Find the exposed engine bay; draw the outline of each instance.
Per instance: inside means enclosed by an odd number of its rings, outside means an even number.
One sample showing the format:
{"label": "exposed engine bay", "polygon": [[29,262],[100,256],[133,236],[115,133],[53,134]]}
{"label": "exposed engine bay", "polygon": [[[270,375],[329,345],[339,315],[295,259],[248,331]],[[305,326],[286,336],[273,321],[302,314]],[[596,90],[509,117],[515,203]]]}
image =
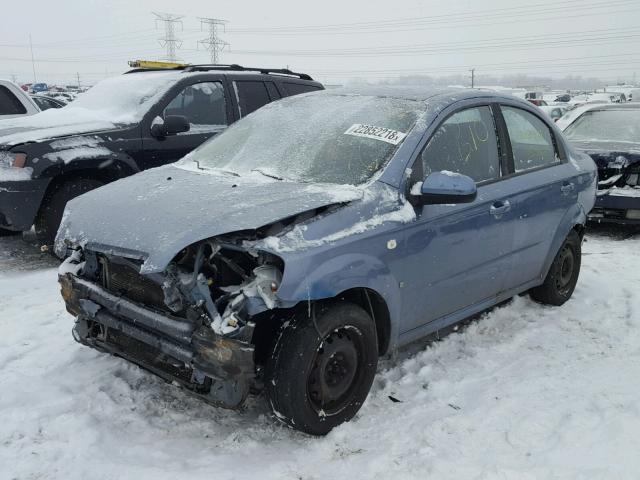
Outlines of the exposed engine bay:
{"label": "exposed engine bay", "polygon": [[280,306],[276,294],[282,279],[284,265],[281,258],[263,251],[254,251],[246,243],[246,235],[204,240],[182,250],[162,273],[140,274],[141,261],[89,250],[76,250],[60,267],[60,281],[67,308],[77,319],[73,334],[78,342],[126,358],[171,381],[175,381],[220,406],[235,408],[242,404],[254,382],[255,374],[253,334],[255,326],[254,317]]}

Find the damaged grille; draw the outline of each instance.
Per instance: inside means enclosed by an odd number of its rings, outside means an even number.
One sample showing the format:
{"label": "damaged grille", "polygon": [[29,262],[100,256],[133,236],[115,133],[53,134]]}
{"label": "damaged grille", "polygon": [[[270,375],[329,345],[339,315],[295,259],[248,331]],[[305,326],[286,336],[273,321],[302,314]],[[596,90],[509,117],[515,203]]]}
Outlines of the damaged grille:
{"label": "damaged grille", "polygon": [[192,378],[193,370],[183,365],[177,360],[173,361],[166,355],[152,347],[112,328],[108,328],[106,336],[106,342],[114,347],[128,357],[133,361],[146,368],[156,370],[173,379],[182,382],[187,387],[200,393],[206,393],[209,387],[209,383],[201,384],[195,383]]}
{"label": "damaged grille", "polygon": [[133,301],[165,311],[168,311],[164,301],[164,295],[161,285],[140,274],[138,270],[133,266],[121,263],[116,263],[104,257],[101,260],[103,267],[103,273],[102,278],[103,286],[112,293],[124,296]]}

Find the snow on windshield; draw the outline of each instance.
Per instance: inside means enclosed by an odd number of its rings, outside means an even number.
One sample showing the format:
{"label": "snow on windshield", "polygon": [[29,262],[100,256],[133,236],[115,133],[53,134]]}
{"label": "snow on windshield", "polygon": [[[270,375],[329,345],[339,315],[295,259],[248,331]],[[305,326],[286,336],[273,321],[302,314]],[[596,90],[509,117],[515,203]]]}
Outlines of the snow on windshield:
{"label": "snow on windshield", "polygon": [[71,106],[98,112],[103,112],[106,119],[116,123],[127,123],[139,121],[147,110],[150,103],[154,102],[173,84],[177,81],[179,73],[173,72],[146,72],[142,73],[127,74],[107,79],[97,84],[75,100]]}
{"label": "snow on windshield", "polygon": [[629,142],[640,142],[640,109],[617,109],[597,110],[598,109],[585,112],[576,120],[563,131],[567,138],[574,141],[606,141]]}
{"label": "snow on windshield", "polygon": [[356,185],[364,183],[383,167],[426,108],[424,102],[393,98],[352,95],[334,95],[319,92],[294,97],[273,103],[249,115],[183,159],[183,164],[195,161],[203,168],[218,168],[245,174],[257,171],[266,176],[297,181]]}

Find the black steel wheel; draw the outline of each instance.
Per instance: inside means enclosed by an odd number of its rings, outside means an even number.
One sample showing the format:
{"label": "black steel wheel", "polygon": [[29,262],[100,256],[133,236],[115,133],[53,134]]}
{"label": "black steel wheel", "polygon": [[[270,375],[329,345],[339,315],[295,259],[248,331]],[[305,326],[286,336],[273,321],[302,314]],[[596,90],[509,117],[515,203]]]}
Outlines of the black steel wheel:
{"label": "black steel wheel", "polygon": [[546,304],[558,306],[564,304],[572,295],[578,280],[581,263],[581,238],[575,230],[572,230],[563,243],[553,261],[543,284],[530,290],[530,296],[536,301]]}
{"label": "black steel wheel", "polygon": [[376,329],[373,320],[361,307],[348,302],[338,302],[315,308],[312,316],[299,316],[283,330],[265,370],[265,389],[268,400],[276,416],[289,426],[314,435],[324,435],[334,427],[352,418],[357,412],[367,396],[374,378],[378,359]]}

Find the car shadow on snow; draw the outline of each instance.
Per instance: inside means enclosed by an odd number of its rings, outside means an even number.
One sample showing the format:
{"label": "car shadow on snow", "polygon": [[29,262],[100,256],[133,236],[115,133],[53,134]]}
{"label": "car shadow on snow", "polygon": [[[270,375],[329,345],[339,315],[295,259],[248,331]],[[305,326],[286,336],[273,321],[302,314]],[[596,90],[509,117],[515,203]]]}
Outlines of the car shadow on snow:
{"label": "car shadow on snow", "polygon": [[48,252],[42,252],[36,243],[34,237],[28,232],[25,234],[5,235],[0,237],[0,272],[19,271],[31,271],[57,267],[61,262]]}
{"label": "car shadow on snow", "polygon": [[609,223],[604,223],[590,222],[587,226],[587,240],[589,236],[615,240],[624,240],[636,238],[640,238],[640,226],[630,225],[620,225]]}

